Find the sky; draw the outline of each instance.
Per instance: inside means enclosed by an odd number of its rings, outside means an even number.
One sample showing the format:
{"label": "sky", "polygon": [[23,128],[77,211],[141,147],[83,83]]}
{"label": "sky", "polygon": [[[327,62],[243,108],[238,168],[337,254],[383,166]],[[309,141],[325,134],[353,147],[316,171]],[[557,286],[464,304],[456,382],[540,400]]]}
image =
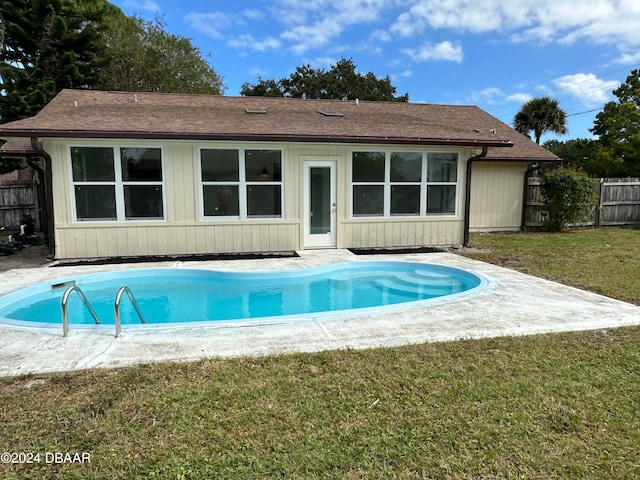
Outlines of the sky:
{"label": "sky", "polygon": [[328,69],[342,58],[353,59],[359,73],[373,72],[378,78],[390,77],[397,95],[408,93],[410,102],[478,106],[510,126],[524,102],[536,97],[551,96],[567,114],[568,135],[544,134],[541,143],[554,139],[561,141],[577,138],[594,138],[590,131],[596,115],[608,101],[617,100],[611,92],[624,82],[632,70],[640,67],[640,0],[178,0],[110,0],[128,15],[136,15],[149,20],[160,17],[168,33],[189,38],[225,82],[225,95],[238,96],[244,83],[256,83],[259,79],[285,79],[299,66]]}

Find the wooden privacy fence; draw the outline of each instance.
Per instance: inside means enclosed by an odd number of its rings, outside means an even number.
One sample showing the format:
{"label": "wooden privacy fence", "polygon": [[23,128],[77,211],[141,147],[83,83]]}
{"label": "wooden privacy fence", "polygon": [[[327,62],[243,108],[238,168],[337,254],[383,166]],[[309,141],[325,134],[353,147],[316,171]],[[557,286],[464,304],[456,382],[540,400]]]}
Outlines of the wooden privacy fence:
{"label": "wooden privacy fence", "polygon": [[[634,224],[640,224],[640,177],[634,178],[599,178],[599,203],[594,208],[587,224],[595,227]],[[538,227],[542,225],[546,216],[545,205],[541,192],[540,179],[535,177],[529,177],[526,195],[525,222],[525,227]]]}
{"label": "wooden privacy fence", "polygon": [[17,229],[21,218],[25,213],[32,213],[35,223],[36,230],[39,230],[39,215],[31,212],[37,211],[40,207],[38,203],[38,186],[35,182],[13,181],[0,181],[0,227],[3,227],[15,224],[12,228]]}

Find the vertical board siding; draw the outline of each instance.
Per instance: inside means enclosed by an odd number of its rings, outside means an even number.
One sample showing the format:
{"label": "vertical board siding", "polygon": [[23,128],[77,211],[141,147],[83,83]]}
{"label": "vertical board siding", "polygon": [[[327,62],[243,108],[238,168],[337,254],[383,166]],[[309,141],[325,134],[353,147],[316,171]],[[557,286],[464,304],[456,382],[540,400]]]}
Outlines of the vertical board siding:
{"label": "vertical board siding", "polygon": [[494,230],[516,230],[520,228],[522,211],[523,185],[526,165],[521,163],[508,164],[501,162],[479,162],[473,166],[470,210],[470,227],[471,231]]}
{"label": "vertical board siding", "polygon": [[462,240],[463,224],[462,220],[456,218],[451,220],[428,220],[400,221],[353,221],[343,222],[341,227],[345,229],[345,239],[350,239],[349,247],[358,248],[382,248],[436,246],[448,246],[460,244]]}
{"label": "vertical board siding", "polygon": [[[303,218],[304,211],[303,159],[334,159],[337,165],[338,248],[358,247],[362,248],[454,245],[462,242],[463,224],[462,215],[447,217],[425,217],[365,219],[351,218],[350,152],[355,147],[347,145],[297,144],[281,144],[268,146],[283,149],[284,219],[206,220],[201,217],[199,174],[199,148],[207,146],[239,147],[228,142],[143,142],[161,146],[163,150],[165,210],[166,222],[73,222],[74,207],[71,201],[71,178],[68,145],[136,145],[135,141],[121,141],[107,140],[98,142],[65,140],[49,140],[46,149],[52,153],[53,166],[56,257],[61,259],[142,256],[204,255],[209,254],[289,251],[304,248]],[[461,213],[464,193],[464,166],[462,161],[460,169],[458,209]],[[357,149],[373,149],[390,150],[391,146],[359,145]],[[492,193],[494,185],[488,182],[483,189]],[[468,158],[469,152],[460,149],[460,158]],[[258,148],[268,147],[263,144],[251,144]],[[504,203],[504,199],[497,199],[497,204]]]}
{"label": "vertical board siding", "polygon": [[[299,228],[298,224],[283,223],[276,225],[263,224],[259,225],[191,225],[169,226],[164,225],[144,226],[89,226],[82,228],[75,227],[58,229],[57,257],[69,259],[148,256],[203,255],[209,254],[290,251],[296,249]],[[193,242],[183,240],[192,237]]]}

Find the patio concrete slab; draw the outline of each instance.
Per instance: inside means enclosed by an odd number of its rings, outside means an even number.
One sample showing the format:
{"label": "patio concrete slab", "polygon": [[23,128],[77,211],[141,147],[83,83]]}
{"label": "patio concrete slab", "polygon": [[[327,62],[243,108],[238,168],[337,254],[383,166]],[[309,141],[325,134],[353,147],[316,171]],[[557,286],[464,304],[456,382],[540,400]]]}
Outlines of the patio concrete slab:
{"label": "patio concrete slab", "polygon": [[[68,338],[62,338],[62,328],[37,328],[0,324],[0,376],[36,374],[94,368],[112,368],[159,361],[191,361],[207,357],[257,356],[293,352],[313,352],[331,349],[354,349],[395,346],[404,344],[499,336],[610,328],[640,324],[640,307],[602,296],[449,253],[358,256],[346,250],[317,250],[299,252],[299,258],[277,258],[182,262],[179,267],[235,271],[257,271],[298,269],[338,262],[376,260],[402,260],[446,265],[466,269],[483,276],[488,282],[484,289],[452,299],[443,298],[424,304],[405,304],[396,308],[331,315],[311,315],[252,322],[181,326],[123,326],[121,337],[115,338],[115,328],[86,329],[72,328]],[[176,266],[174,262],[84,266],[10,270],[2,274],[0,295],[38,282],[94,272]]]}

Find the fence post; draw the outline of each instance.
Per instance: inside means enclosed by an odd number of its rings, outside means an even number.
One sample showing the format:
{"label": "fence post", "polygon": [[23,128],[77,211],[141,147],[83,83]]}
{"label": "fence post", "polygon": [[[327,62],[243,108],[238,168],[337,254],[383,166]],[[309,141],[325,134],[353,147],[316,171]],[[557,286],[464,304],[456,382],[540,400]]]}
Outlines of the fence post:
{"label": "fence post", "polygon": [[602,196],[603,184],[605,180],[604,178],[599,178],[598,191],[597,193],[598,197],[597,206],[596,204],[594,219],[594,228],[599,228],[601,223]]}

